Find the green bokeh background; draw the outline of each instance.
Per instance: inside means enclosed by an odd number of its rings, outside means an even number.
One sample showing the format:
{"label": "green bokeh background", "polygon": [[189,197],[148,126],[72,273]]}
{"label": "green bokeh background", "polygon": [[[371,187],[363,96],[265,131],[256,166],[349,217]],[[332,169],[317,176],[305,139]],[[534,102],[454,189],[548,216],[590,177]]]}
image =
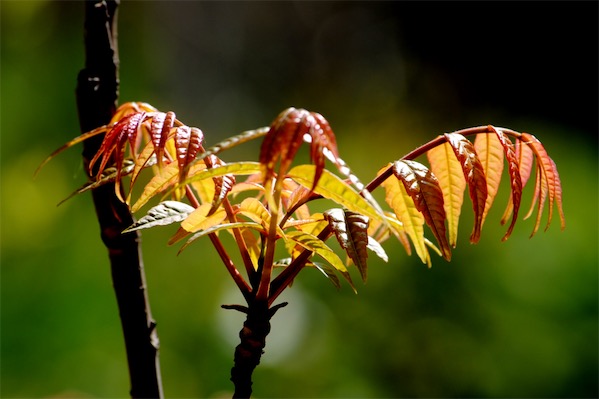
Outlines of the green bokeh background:
{"label": "green bokeh background", "polygon": [[[529,240],[533,220],[520,221],[510,241],[500,242],[505,228],[498,224],[508,195],[505,186],[485,224],[481,242],[474,247],[467,243],[472,217],[466,201],[461,224],[461,238],[451,264],[435,257],[429,270],[394,242],[385,242],[390,264],[372,258],[368,284],[359,286],[357,296],[345,284],[339,292],[315,270],[305,270],[284,297],[291,304],[275,316],[262,363],[255,373],[255,397],[598,397],[597,2],[479,3],[237,2],[123,2],[120,8],[121,101],[147,101],[162,110],[174,109],[181,120],[204,131],[208,145],[244,130],[266,125],[288,105],[322,112],[336,132],[341,154],[365,182],[382,166],[443,132],[490,123],[536,134],[557,163],[563,184],[567,229],[561,232],[558,223]],[[1,1],[1,397],[126,397],[129,389],[125,355],[107,261],[89,194],[55,205],[84,181],[79,148],[61,154],[33,180],[33,171],[50,152],[79,133],[74,97],[77,72],[83,66],[82,2]],[[143,233],[144,255],[152,310],[158,324],[165,395],[170,398],[227,397],[233,390],[228,376],[242,318],[218,306],[242,301],[207,240],[176,256],[177,249],[165,245],[173,227]],[[223,156],[225,160],[257,157],[257,143]],[[531,201],[528,188],[523,208]]]}

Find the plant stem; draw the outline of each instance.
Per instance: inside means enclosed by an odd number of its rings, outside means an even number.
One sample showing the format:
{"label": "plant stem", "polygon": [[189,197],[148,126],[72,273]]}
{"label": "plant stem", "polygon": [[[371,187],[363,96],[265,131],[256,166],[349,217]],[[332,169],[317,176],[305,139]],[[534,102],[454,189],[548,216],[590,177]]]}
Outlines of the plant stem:
{"label": "plant stem", "polygon": [[[139,245],[139,232],[120,234],[124,229],[133,223],[133,218],[126,204],[119,201],[115,193],[114,182],[92,190],[92,195],[100,227],[102,240],[107,248],[111,265],[112,278],[123,331],[127,355],[131,387],[130,394],[133,398],[163,398],[158,355],[159,340],[155,328],[156,324],[151,315],[147,294],[144,270]],[[109,123],[116,109],[119,83],[118,77],[117,17],[118,0],[85,1],[85,67],[79,74],[76,92],[81,132],[86,132]],[[98,150],[104,135],[99,135],[83,142],[83,158],[87,171],[87,165]]]}
{"label": "plant stem", "polygon": [[254,370],[260,362],[266,342],[266,337],[269,333],[271,328],[270,320],[278,309],[287,305],[286,301],[269,309],[265,301],[256,301],[254,300],[249,302],[247,308],[237,305],[223,305],[222,307],[226,309],[233,309],[246,313],[247,316],[239,335],[241,342],[235,349],[234,360],[234,366],[231,370],[231,380],[234,384],[235,388],[233,398],[249,398],[252,393],[252,375]]}

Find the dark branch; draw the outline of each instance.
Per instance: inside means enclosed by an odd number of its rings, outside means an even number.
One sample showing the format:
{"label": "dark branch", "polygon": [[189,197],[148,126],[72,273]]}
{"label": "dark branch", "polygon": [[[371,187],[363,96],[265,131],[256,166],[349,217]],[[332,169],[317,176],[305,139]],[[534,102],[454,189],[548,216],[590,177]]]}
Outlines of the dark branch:
{"label": "dark branch", "polygon": [[[114,192],[114,183],[110,183],[93,190],[92,195],[101,231],[101,237],[107,248],[111,265],[112,277],[124,335],[131,383],[131,397],[136,398],[162,398],[162,390],[158,357],[158,349],[159,343],[147,296],[144,270],[139,245],[140,237],[137,232],[122,234],[120,232],[133,223],[133,218],[127,206],[119,201]],[[76,94],[81,131],[86,132],[109,122],[117,107],[119,82],[118,77],[117,16],[118,0],[96,1],[87,0],[85,4],[85,68],[79,72]],[[100,135],[84,142],[83,155],[84,163],[86,167],[99,148],[104,136]]]}

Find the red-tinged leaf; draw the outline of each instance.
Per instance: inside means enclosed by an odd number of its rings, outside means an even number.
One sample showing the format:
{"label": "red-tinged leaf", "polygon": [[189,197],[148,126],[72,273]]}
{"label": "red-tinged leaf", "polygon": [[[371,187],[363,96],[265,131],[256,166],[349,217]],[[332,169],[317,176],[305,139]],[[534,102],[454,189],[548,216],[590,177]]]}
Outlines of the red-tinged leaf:
{"label": "red-tinged leaf", "polygon": [[538,211],[536,220],[531,237],[537,232],[541,220],[541,216],[545,202],[548,198],[548,219],[545,229],[548,228],[552,220],[554,203],[557,201],[562,226],[565,227],[565,220],[563,216],[561,183],[557,171],[555,164],[546,151],[544,147],[538,139],[532,135],[526,133],[522,133],[522,140],[533,150],[537,164],[537,180],[535,186],[535,192],[533,202],[538,201]]}
{"label": "red-tinged leaf", "polygon": [[296,109],[291,107],[279,114],[272,124],[262,143],[259,160],[264,167],[264,177],[265,181],[275,176],[275,165],[279,162],[278,173],[285,174],[289,168],[301,144],[305,141],[310,143],[310,153],[311,159],[315,166],[315,173],[313,181],[313,187],[317,184],[324,168],[325,163],[326,151],[334,158],[339,157],[335,137],[327,121],[319,114],[302,109]]}
{"label": "red-tinged leaf", "polygon": [[503,148],[508,167],[508,171],[510,179],[511,194],[510,201],[512,205],[512,210],[513,214],[512,219],[507,231],[501,240],[503,241],[507,240],[511,234],[516,223],[521,201],[523,187],[520,172],[519,163],[514,146],[507,136],[500,130],[490,127],[495,133],[499,141]]}
{"label": "red-tinged leaf", "polygon": [[445,224],[445,213],[443,203],[443,195],[437,179],[425,166],[417,162],[408,160],[400,161],[395,162],[393,166],[393,172],[396,178],[402,182],[407,193],[412,199],[418,211],[422,213],[427,224],[431,229],[440,246],[444,259],[451,260],[451,250],[447,240]]}
{"label": "red-tinged leaf", "polygon": [[124,155],[124,147],[128,141],[135,143],[139,126],[142,123],[146,113],[142,111],[127,115],[114,125],[107,133],[98,151],[88,165],[90,173],[98,160],[102,158],[98,169],[97,176],[100,176],[103,170],[106,166],[112,154],[116,151],[115,158],[116,169],[120,169]]}
{"label": "red-tinged leaf", "polygon": [[[430,255],[425,244],[424,231],[424,216],[417,209],[412,198],[407,192],[403,184],[396,178],[392,176],[381,183],[385,191],[385,198],[388,205],[393,209],[405,232],[411,239],[416,252],[421,260],[430,267],[431,265]],[[383,172],[386,168],[379,170],[379,174]]]}
{"label": "red-tinged leaf", "polygon": [[[236,182],[235,176],[232,174],[227,174],[223,176],[218,176],[213,178],[214,186],[214,196],[212,202],[212,209],[214,210],[218,208],[222,202],[226,197]],[[226,165],[222,160],[214,155],[211,155],[204,159],[204,160],[208,168],[220,167]]]}
{"label": "red-tinged leaf", "polygon": [[[515,143],[515,154],[521,180],[522,191],[527,183],[531,174],[534,160],[534,155],[531,148],[527,145],[522,143],[522,142],[519,138]],[[501,225],[505,224],[512,213],[514,209],[513,199],[510,197],[505,211],[501,219]],[[527,218],[529,215],[524,218]]]}
{"label": "red-tinged leaf", "polygon": [[481,222],[481,228],[493,203],[499,188],[503,172],[504,164],[503,160],[504,154],[503,146],[496,134],[477,134],[474,143],[475,149],[484,171],[487,184],[487,196]]}
{"label": "red-tinged leaf", "polygon": [[170,134],[171,130],[175,126],[176,116],[174,112],[170,111],[166,113],[157,113],[152,119],[150,132],[152,144],[153,144],[156,155],[158,161],[158,165],[160,169],[163,167],[163,159],[166,141]]}
{"label": "red-tinged leaf", "polygon": [[[447,220],[448,238],[449,243],[454,249],[457,243],[457,238],[459,219],[463,203],[464,192],[467,185],[461,165],[454,153],[452,146],[447,141],[441,145],[435,147],[427,152],[427,156],[433,173],[438,179],[443,194],[444,204],[444,208]],[[461,140],[461,137],[456,137],[455,141]]]}
{"label": "red-tinged leaf", "polygon": [[176,129],[175,138],[176,155],[179,168],[179,183],[184,181],[188,171],[188,167],[194,159],[200,149],[204,137],[202,132],[199,128],[185,126],[181,126]]}
{"label": "red-tinged leaf", "polygon": [[324,216],[335,235],[340,245],[346,252],[358,269],[364,282],[367,280],[367,256],[368,236],[367,232],[369,221],[367,217],[358,213],[335,208],[324,212]]}
{"label": "red-tinged leaf", "polygon": [[164,201],[148,210],[147,214],[134,223],[134,224],[123,231],[124,233],[156,226],[163,226],[179,222],[186,219],[190,213],[194,212],[194,208],[187,204],[176,201]]}
{"label": "red-tinged leaf", "polygon": [[483,167],[471,142],[464,137],[458,134],[448,134],[444,136],[453,149],[456,157],[460,163],[465,178],[469,188],[469,194],[473,205],[474,217],[474,224],[473,231],[470,238],[471,243],[479,242],[482,225],[483,215],[486,203],[487,193],[487,185]]}

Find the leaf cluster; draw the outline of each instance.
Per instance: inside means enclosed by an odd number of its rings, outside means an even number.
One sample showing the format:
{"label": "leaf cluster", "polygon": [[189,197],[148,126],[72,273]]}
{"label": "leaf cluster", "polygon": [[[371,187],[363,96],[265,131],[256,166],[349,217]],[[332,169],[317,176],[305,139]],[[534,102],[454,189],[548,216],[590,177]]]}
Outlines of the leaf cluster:
{"label": "leaf cluster", "polygon": [[[124,232],[174,224],[180,225],[168,244],[183,242],[180,252],[201,237],[209,237],[230,274],[247,300],[265,300],[270,305],[304,267],[313,267],[321,271],[338,288],[342,277],[355,289],[348,268],[355,265],[362,279],[366,282],[369,251],[385,261],[389,259],[381,244],[390,237],[396,237],[410,255],[413,249],[424,264],[431,265],[430,249],[449,261],[457,240],[458,224],[467,187],[475,219],[469,241],[478,243],[484,222],[497,194],[506,164],[511,193],[501,223],[509,224],[503,240],[511,235],[520,211],[523,190],[534,172],[533,199],[524,218],[537,214],[531,237],[538,231],[545,206],[548,210],[547,229],[557,208],[562,230],[565,226],[561,184],[556,166],[539,140],[532,135],[494,126],[481,126],[441,135],[406,155],[382,167],[375,178],[364,186],[340,156],[333,131],[322,114],[289,107],[276,117],[270,126],[244,132],[208,148],[204,148],[204,134],[200,129],[187,126],[178,120],[173,112],[161,112],[146,103],[126,103],[119,108],[111,123],[75,138],[53,153],[44,163],[63,150],[96,135],[105,135],[100,149],[88,166],[92,180],[72,194],[83,192],[114,181],[117,195],[136,212],[157,197],[160,201]],[[254,139],[263,139],[258,160],[226,163],[218,156],[224,151]],[[245,269],[245,278],[220,242],[219,234],[231,234],[237,244]],[[151,170],[151,177],[137,198],[133,198],[133,188],[143,170]],[[298,151],[303,144],[309,145],[310,164],[293,165]],[[311,202],[325,199],[334,205],[324,213],[310,210]],[[386,211],[370,193],[380,186],[385,190]],[[333,236],[346,256],[341,257],[326,241]],[[288,255],[275,260],[275,248],[280,244]],[[434,243],[425,236],[425,224],[434,238]],[[415,160],[426,155],[428,166]],[[129,175],[128,190],[121,182]]]}

